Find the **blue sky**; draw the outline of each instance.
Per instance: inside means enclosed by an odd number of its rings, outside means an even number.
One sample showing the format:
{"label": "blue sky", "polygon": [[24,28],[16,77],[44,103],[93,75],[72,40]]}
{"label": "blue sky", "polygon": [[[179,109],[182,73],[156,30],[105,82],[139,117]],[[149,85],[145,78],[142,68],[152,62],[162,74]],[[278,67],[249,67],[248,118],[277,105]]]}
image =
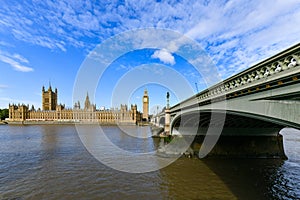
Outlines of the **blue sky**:
{"label": "blue sky", "polygon": [[[108,39],[124,32],[136,29],[153,28],[173,30],[196,41],[211,58],[222,78],[224,79],[300,41],[300,0],[224,0],[212,1],[206,0],[192,1],[188,0],[176,1],[143,1],[139,0],[119,1],[89,1],[67,0],[53,1],[49,0],[41,1],[34,0],[28,1],[1,1],[0,21],[0,108],[7,108],[9,103],[20,103],[33,104],[37,107],[41,107],[41,88],[44,84],[47,88],[50,80],[52,87],[58,87],[59,101],[72,108],[73,86],[79,70],[83,62],[93,49]],[[112,94],[117,82],[130,71],[136,69],[153,70],[167,79],[173,78],[159,73],[165,69],[178,71],[188,81],[193,91],[196,92],[196,82],[199,91],[206,87],[201,77],[187,61],[174,53],[157,49],[143,49],[129,52],[113,62],[107,69],[102,77],[101,82],[96,92],[94,102],[99,106],[111,107],[113,102],[120,103],[123,99],[112,100]],[[165,94],[166,90],[171,90],[171,105],[191,94],[187,93],[180,98],[172,89],[158,84],[146,82],[135,89],[123,103],[137,103],[140,110],[143,91],[147,87],[150,97],[150,108],[165,105]]]}

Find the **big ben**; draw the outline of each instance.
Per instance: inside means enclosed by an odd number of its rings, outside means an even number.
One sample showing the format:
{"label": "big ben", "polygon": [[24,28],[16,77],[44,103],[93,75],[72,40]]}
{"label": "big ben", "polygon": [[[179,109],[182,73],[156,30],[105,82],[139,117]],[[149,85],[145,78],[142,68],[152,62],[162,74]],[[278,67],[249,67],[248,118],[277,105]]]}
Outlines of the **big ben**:
{"label": "big ben", "polygon": [[145,88],[144,92],[143,101],[143,120],[144,120],[148,121],[149,109],[149,99],[147,90]]}

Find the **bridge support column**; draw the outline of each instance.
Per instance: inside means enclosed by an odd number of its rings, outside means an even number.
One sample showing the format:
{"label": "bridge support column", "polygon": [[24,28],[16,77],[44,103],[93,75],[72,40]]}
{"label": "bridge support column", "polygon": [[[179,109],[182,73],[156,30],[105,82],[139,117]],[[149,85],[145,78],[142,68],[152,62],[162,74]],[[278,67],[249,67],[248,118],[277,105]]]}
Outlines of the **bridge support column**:
{"label": "bridge support column", "polygon": [[166,134],[166,135],[170,135],[170,111],[168,107],[165,111],[165,123],[164,130]]}
{"label": "bridge support column", "polygon": [[[211,151],[207,156],[210,157],[223,157],[246,158],[276,158],[287,159],[287,158],[284,152],[283,143],[283,136],[279,134],[275,136],[235,136],[221,135],[218,141],[214,147]],[[197,135],[194,140],[191,146],[194,151],[194,153],[198,155],[199,151],[201,147],[205,136],[203,135]]]}
{"label": "bridge support column", "polygon": [[167,101],[167,103],[165,111],[165,123],[164,130],[166,136],[167,134],[167,136],[171,134],[170,131],[170,122],[171,124],[170,113],[169,99],[170,95],[168,91],[167,93],[167,97],[166,95]]}

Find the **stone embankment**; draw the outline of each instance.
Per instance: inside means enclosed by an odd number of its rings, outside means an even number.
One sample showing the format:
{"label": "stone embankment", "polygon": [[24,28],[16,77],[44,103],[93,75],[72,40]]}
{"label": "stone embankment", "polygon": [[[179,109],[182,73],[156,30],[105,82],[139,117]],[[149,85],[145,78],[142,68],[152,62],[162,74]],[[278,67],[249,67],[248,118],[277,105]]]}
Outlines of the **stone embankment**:
{"label": "stone embankment", "polygon": [[77,121],[58,121],[52,120],[54,121],[49,120],[45,121],[31,120],[26,120],[24,121],[8,121],[7,123],[11,125],[76,125],[74,124],[83,125],[98,125],[109,126],[126,125],[137,125],[134,123],[106,123],[100,122],[102,123],[97,122],[81,121],[75,122]]}
{"label": "stone embankment", "polygon": [[153,137],[161,137],[162,133],[164,132],[164,128],[155,126],[156,125],[151,125],[152,138]]}
{"label": "stone embankment", "polygon": [[4,125],[8,123],[5,121],[0,121],[0,125]]}

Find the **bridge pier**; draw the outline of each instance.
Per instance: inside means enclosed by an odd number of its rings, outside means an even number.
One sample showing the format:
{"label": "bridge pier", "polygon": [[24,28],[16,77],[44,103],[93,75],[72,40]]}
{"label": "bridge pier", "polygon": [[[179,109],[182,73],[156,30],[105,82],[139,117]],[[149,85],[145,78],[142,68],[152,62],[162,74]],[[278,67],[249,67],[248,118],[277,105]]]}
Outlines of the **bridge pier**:
{"label": "bridge pier", "polygon": [[[284,152],[283,139],[282,135],[278,134],[275,136],[271,135],[271,136],[264,135],[260,136],[244,136],[230,135],[232,136],[226,135],[221,135],[217,143],[209,153],[207,157],[245,158],[276,158],[287,159],[287,158]],[[191,147],[194,151],[195,154],[199,155],[200,148],[206,148],[202,146],[205,136],[203,135],[197,135],[191,145]],[[210,137],[209,135],[205,137]]]}
{"label": "bridge pier", "polygon": [[167,108],[165,111],[165,122],[164,131],[166,135],[169,135],[170,133],[170,120],[171,122],[170,117],[170,110]]}
{"label": "bridge pier", "polygon": [[171,118],[170,114],[169,101],[169,97],[170,95],[168,91],[167,93],[167,97],[166,95],[167,101],[167,103],[165,111],[165,124],[164,129],[165,135],[170,135],[170,128]]}

